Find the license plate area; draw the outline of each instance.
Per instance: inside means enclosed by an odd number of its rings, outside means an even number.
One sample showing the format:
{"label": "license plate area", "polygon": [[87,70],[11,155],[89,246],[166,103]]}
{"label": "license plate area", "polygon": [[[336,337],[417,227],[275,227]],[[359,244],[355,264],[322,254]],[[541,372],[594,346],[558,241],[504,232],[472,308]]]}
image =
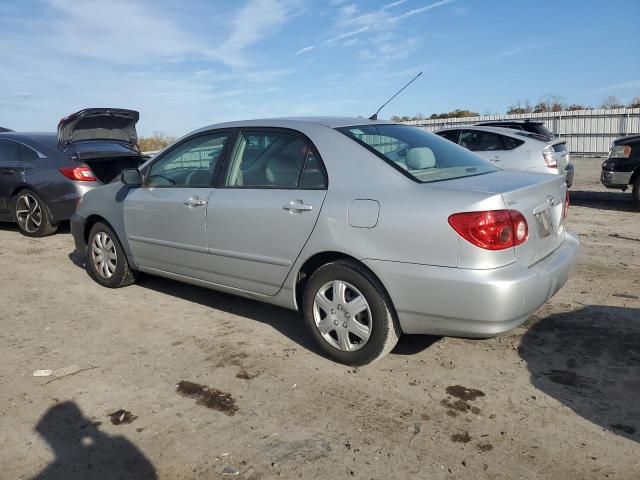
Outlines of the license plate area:
{"label": "license plate area", "polygon": [[542,238],[546,237],[550,235],[552,230],[552,225],[551,210],[547,209],[543,211],[535,214],[536,219],[538,227],[539,236]]}

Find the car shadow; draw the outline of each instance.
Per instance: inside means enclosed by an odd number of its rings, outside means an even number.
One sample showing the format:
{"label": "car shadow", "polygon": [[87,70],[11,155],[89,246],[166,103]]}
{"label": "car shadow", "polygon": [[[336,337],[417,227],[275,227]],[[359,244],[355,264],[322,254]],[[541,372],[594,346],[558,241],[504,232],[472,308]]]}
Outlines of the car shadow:
{"label": "car shadow", "polygon": [[[20,234],[18,230],[18,227],[16,223],[8,222],[0,222],[0,231],[12,231],[16,233],[16,234]],[[65,221],[61,222],[58,229],[54,235],[61,234],[71,234],[70,225],[70,221]],[[30,237],[25,237],[28,238]]]}
{"label": "car shadow", "polygon": [[[320,356],[325,356],[315,343],[305,326],[298,312],[254,300],[161,277],[151,275],[141,274],[136,283],[140,286],[167,295],[198,304],[227,313],[244,317],[267,324],[300,346]],[[427,349],[441,338],[427,335],[403,335],[390,354],[403,355],[415,355]],[[86,256],[76,249],[68,255],[71,262],[88,273]]]}
{"label": "car shadow", "polygon": [[41,418],[35,428],[44,440],[55,457],[34,479],[75,480],[96,479],[127,479],[150,480],[158,478],[155,469],[149,459],[132,443],[123,436],[106,434],[98,429],[100,422],[95,422],[85,417],[74,402],[68,401],[52,406]]}
{"label": "car shadow", "polygon": [[640,207],[634,203],[633,198],[630,192],[612,191],[590,191],[570,190],[570,201],[571,205],[606,210],[624,211],[633,212],[640,211]]}
{"label": "car shadow", "polygon": [[588,305],[576,311],[550,315],[537,321],[524,336],[519,350],[521,358],[526,361],[534,386],[562,403],[587,420],[626,438],[640,442],[640,354],[640,309],[620,307]]}

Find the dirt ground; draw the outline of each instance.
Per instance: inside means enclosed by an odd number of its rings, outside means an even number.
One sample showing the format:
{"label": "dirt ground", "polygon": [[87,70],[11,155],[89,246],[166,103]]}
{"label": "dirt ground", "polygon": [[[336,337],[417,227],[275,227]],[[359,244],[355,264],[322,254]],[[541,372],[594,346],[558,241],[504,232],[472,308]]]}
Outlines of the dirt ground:
{"label": "dirt ground", "polygon": [[[640,214],[632,206],[629,193],[607,192],[599,185],[600,159],[577,159],[569,225],[582,236],[581,262],[567,285],[523,326],[496,339],[474,340],[421,336],[405,337],[391,355],[370,366],[353,370],[318,356],[296,313],[164,279],[145,277],[137,285],[115,291],[102,288],[87,276],[67,229],[45,240],[21,237],[9,223],[0,227],[0,478],[78,478],[197,479],[222,478],[225,469],[243,479],[297,478],[554,479],[640,479]],[[50,377],[33,377],[36,369],[55,369]]]}

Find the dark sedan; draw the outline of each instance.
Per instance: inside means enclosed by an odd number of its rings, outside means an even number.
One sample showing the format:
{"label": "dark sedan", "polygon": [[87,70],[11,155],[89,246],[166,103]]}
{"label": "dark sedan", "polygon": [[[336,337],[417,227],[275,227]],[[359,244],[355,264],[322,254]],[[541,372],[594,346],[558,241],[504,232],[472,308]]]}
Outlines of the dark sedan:
{"label": "dark sedan", "polygon": [[27,236],[40,237],[56,233],[59,222],[71,219],[80,198],[89,190],[109,182],[118,176],[123,169],[138,167],[144,159],[137,147],[137,136],[135,126],[140,115],[133,110],[95,108],[83,110],[62,119],[58,126],[58,133],[0,132],[0,221],[16,222],[20,232]]}

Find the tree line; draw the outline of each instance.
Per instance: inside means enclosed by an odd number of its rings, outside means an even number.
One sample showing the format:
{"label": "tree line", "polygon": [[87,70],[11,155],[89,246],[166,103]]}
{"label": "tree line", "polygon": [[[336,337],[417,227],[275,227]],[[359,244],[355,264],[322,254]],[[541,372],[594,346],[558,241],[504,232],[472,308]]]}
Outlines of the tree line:
{"label": "tree line", "polygon": [[[534,105],[528,100],[523,101],[519,100],[508,106],[506,114],[516,114],[541,113],[565,111],[591,110],[595,107],[573,103],[566,103],[562,97],[555,95],[544,95]],[[429,116],[419,114],[412,116],[392,116],[391,121],[404,121],[434,119],[442,119],[480,116],[479,112],[463,109],[457,109],[450,112],[438,113],[434,113]],[[640,96],[636,96],[626,105],[618,98],[614,96],[607,96],[597,108],[603,108],[608,109],[629,107],[634,108],[640,108]]]}

